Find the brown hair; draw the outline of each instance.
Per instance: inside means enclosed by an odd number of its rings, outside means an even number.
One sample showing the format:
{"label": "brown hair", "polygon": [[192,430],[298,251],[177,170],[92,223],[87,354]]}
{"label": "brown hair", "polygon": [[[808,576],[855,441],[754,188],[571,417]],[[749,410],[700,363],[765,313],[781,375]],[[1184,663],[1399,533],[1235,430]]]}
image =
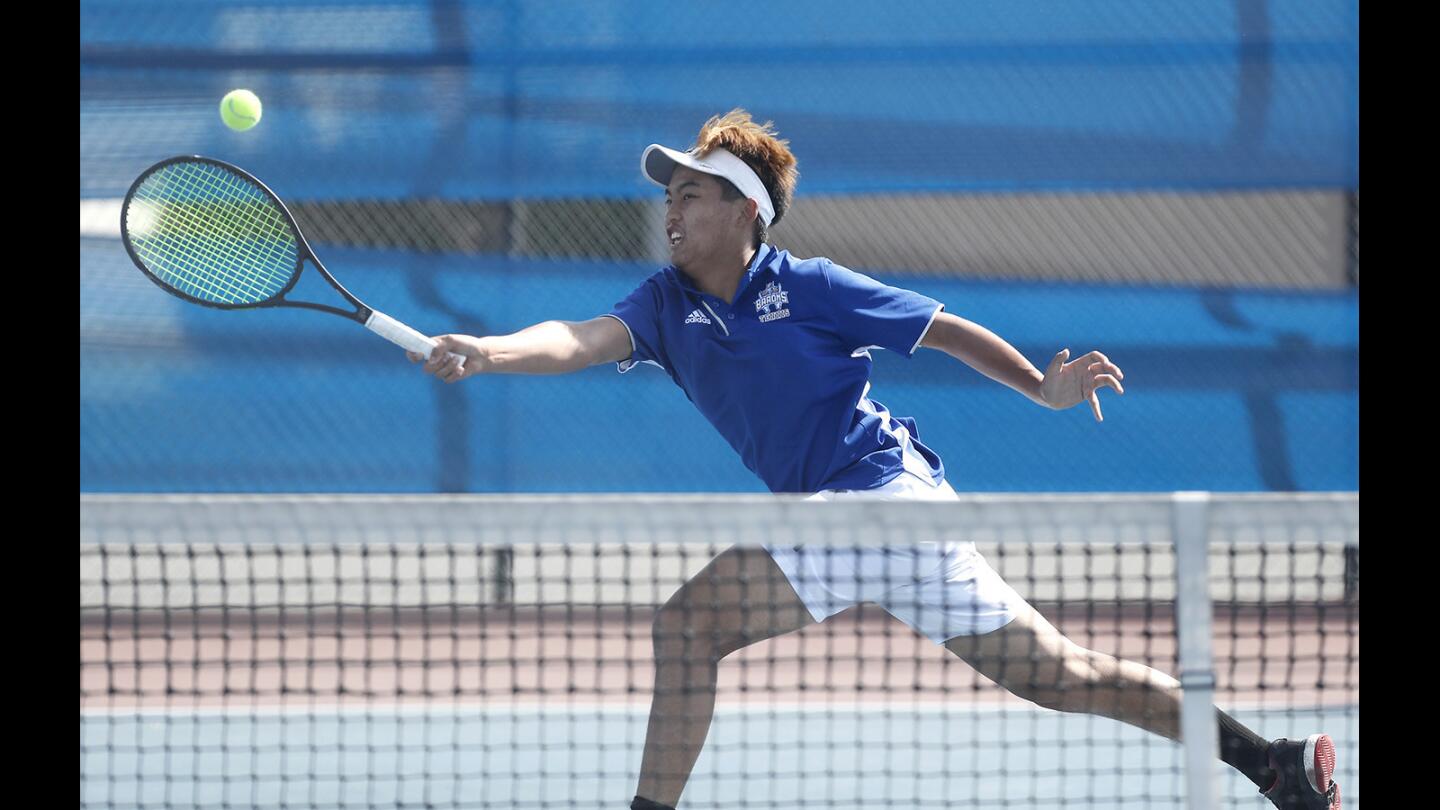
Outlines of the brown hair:
{"label": "brown hair", "polygon": [[[775,214],[771,224],[778,224],[790,206],[799,174],[796,159],[789,149],[787,140],[779,139],[771,121],[756,125],[747,111],[737,108],[722,116],[711,117],[701,128],[693,151],[701,156],[717,148],[724,148],[746,163],[756,173],[768,192]],[[757,216],[756,223],[755,247],[768,237],[766,224]],[[718,177],[722,182],[727,200],[741,199],[741,195],[736,186]]]}

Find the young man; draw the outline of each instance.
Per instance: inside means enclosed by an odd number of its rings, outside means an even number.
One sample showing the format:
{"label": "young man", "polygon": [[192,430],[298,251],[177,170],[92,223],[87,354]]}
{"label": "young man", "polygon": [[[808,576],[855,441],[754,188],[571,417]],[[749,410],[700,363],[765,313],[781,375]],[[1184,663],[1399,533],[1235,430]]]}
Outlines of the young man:
{"label": "young man", "polygon": [[[944,352],[1046,408],[1065,409],[1084,401],[1101,421],[1100,388],[1123,394],[1121,369],[1097,351],[1070,361],[1068,348],[1054,356],[1043,375],[1005,341],[921,294],[887,286],[823,258],[799,259],[766,243],[767,231],[789,208],[798,175],[795,158],[770,127],[737,110],[706,122],[688,153],[652,144],[641,157],[644,176],[666,189],[666,229],[672,260],[606,315],[584,322],[545,322],[504,337],[441,336],[424,369],[449,383],[485,373],[563,373],[614,361],[623,373],[644,362],[664,370],[773,492],[810,493],[815,499],[954,500],[939,457],[919,441],[914,420],[895,417],[869,397],[870,349],[883,347],[910,357],[920,346]],[[660,609],[654,622],[655,688],[634,810],[664,810],[677,804],[712,722],[718,662],[735,650],[825,619],[859,602],[875,602],[1010,691],[1047,708],[1103,715],[1178,740],[1181,691],[1177,680],[1148,667],[1081,648],[1061,634],[998,576],[968,542],[916,547],[900,539],[883,549],[729,548],[689,581]],[[1327,735],[1268,742],[1217,710],[1223,759],[1251,779],[1277,807],[1338,810],[1333,744]],[[467,357],[463,370],[448,354]]]}

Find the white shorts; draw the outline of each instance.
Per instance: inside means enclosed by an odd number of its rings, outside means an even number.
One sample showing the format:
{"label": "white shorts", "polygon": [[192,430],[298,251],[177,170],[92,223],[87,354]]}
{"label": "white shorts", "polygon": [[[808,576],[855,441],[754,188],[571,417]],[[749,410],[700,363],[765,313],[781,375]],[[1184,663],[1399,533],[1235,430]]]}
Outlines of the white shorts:
{"label": "white shorts", "polygon": [[[898,537],[895,545],[854,547],[800,546],[765,546],[815,620],[822,621],[862,602],[873,602],[938,645],[958,636],[985,634],[1005,626],[1021,611],[1026,601],[993,570],[969,541],[907,544]],[[947,481],[937,486],[927,479],[906,471],[885,486],[871,490],[820,491],[806,500],[832,501],[863,498],[890,501],[921,500],[953,500],[959,498]]]}

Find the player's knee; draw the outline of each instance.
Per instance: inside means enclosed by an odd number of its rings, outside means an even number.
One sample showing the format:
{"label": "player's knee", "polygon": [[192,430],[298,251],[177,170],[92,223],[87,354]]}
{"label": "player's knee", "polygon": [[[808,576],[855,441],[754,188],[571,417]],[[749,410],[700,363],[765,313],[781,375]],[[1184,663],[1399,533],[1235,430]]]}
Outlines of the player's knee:
{"label": "player's knee", "polygon": [[1063,687],[1040,687],[1032,690],[1026,697],[1033,703],[1042,708],[1053,711],[1062,712],[1076,712],[1075,703]]}
{"label": "player's knee", "polygon": [[700,609],[684,593],[678,593],[657,611],[652,627],[652,643],[657,658],[680,659],[692,659],[697,657],[718,658],[711,611]]}
{"label": "player's knee", "polygon": [[658,655],[661,651],[670,649],[682,644],[686,635],[691,632],[689,617],[686,611],[678,607],[673,599],[657,610],[651,628],[652,643]]}
{"label": "player's knee", "polygon": [[760,640],[742,631],[715,633],[712,639],[716,660],[722,659]]}
{"label": "player's knee", "polygon": [[1038,668],[1020,688],[1011,690],[1018,695],[1048,710],[1071,713],[1088,713],[1094,700],[1095,691],[1098,686],[1097,674],[1083,656],[1067,656],[1052,667]]}
{"label": "player's knee", "polygon": [[1044,685],[1036,689],[1031,699],[1034,703],[1048,710],[1066,713],[1091,713],[1096,699],[1095,684],[1078,678],[1061,678],[1057,683]]}

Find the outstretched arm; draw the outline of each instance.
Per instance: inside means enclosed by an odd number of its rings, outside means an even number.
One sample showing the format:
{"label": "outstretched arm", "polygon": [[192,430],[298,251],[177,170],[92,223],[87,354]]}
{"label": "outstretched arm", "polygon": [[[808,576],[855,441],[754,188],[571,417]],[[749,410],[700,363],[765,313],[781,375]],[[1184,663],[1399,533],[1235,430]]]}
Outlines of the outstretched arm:
{"label": "outstretched arm", "polygon": [[1097,389],[1108,386],[1123,395],[1123,372],[1099,352],[1091,352],[1067,364],[1069,348],[1056,354],[1043,374],[1011,345],[982,326],[942,311],[937,316],[920,345],[945,352],[990,378],[1012,388],[1038,404],[1054,409],[1068,408],[1082,401],[1089,402],[1097,422],[1103,420]]}
{"label": "outstretched arm", "polygon": [[[546,321],[509,335],[478,337],[463,335],[441,335],[434,338],[439,345],[429,357],[413,353],[406,354],[414,362],[424,361],[424,371],[451,383],[479,374],[507,373],[524,374],[561,374],[580,370],[596,364],[623,360],[631,355],[630,338],[625,326],[612,317],[599,317],[585,322]],[[466,357],[465,367],[460,369],[458,361],[448,355],[452,352]]]}

